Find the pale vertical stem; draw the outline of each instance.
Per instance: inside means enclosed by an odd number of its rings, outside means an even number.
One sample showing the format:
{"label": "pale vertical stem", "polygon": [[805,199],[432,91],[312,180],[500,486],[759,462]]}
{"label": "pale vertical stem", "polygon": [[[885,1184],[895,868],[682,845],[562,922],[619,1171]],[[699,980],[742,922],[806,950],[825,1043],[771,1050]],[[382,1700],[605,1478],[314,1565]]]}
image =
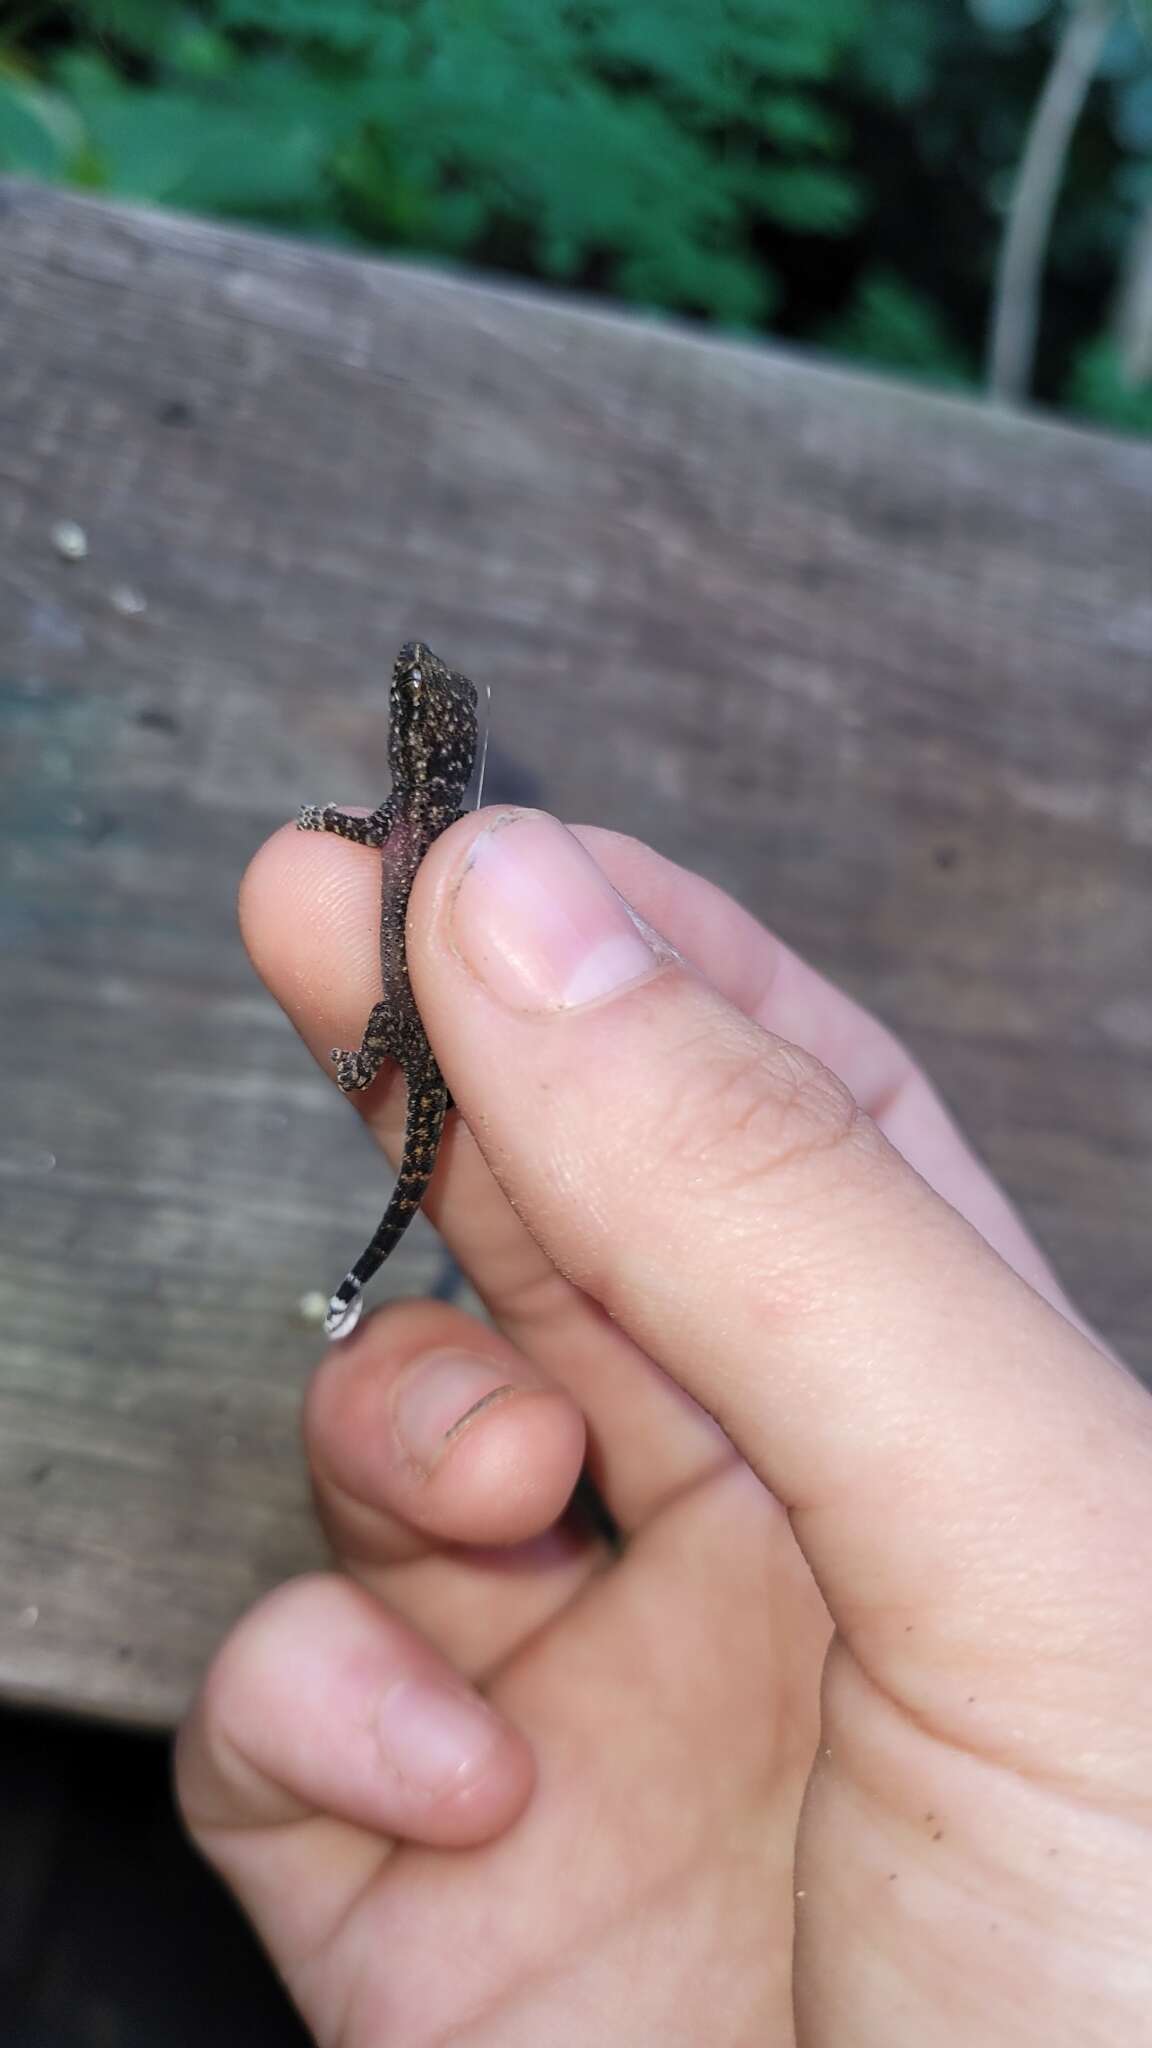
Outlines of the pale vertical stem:
{"label": "pale vertical stem", "polygon": [[987,380],[990,395],[1004,403],[1021,403],[1031,388],[1043,271],[1053,215],[1070,143],[1099,59],[1101,48],[1115,13],[1115,0],[1079,0],[1070,8],[1031,123],[1012,198],[1000,250],[989,334]]}

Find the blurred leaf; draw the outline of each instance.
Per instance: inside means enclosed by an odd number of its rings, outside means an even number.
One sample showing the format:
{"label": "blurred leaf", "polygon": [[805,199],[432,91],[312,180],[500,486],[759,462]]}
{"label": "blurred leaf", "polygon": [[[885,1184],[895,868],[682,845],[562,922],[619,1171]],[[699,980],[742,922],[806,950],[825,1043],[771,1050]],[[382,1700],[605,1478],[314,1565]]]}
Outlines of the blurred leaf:
{"label": "blurred leaf", "polygon": [[755,176],[755,187],[766,215],[786,228],[826,235],[842,233],[859,217],[862,204],[859,189],[847,174],[814,166],[764,166]]}
{"label": "blurred leaf", "polygon": [[208,81],[227,78],[236,68],[237,56],[234,47],[226,37],[194,22],[188,22],[172,39],[166,51],[166,68],[193,81]]}
{"label": "blurred leaf", "polygon": [[1135,152],[1152,154],[1152,64],[1141,75],[1125,81],[1114,91],[1112,117],[1114,132],[1123,146]]}
{"label": "blurred leaf", "polygon": [[820,338],[824,346],[852,360],[929,378],[937,384],[960,386],[974,383],[973,372],[937,309],[893,274],[876,270],[862,277],[847,311],[825,329]]}
{"label": "blurred leaf", "polygon": [[136,198],[182,204],[225,213],[265,210],[273,212],[309,206],[315,191],[326,138],[303,109],[294,116],[281,93],[263,107],[249,100],[232,103],[216,94],[209,102],[191,93],[125,86],[105,64],[88,59],[71,63],[65,71],[101,184]]}
{"label": "blurred leaf", "polygon": [[1129,213],[1139,210],[1152,201],[1152,156],[1122,163],[1117,172],[1115,182],[1117,200]]}
{"label": "blurred leaf", "polygon": [[886,0],[882,33],[864,33],[852,43],[849,56],[852,72],[872,96],[901,108],[923,98],[935,81],[935,65],[945,38],[944,26],[937,10],[923,0]]}
{"label": "blurred leaf", "polygon": [[373,0],[218,0],[214,11],[221,28],[246,30],[292,42],[325,44],[338,50],[355,51],[370,45],[385,25],[385,9],[373,4]]}
{"label": "blurred leaf", "polygon": [[1140,434],[1152,434],[1152,388],[1133,389],[1125,383],[1116,350],[1108,339],[1097,339],[1082,349],[1075,363],[1065,391],[1066,401],[1072,410],[1116,430]]}
{"label": "blurred leaf", "polygon": [[970,12],[982,25],[999,32],[1014,32],[1031,27],[1052,10],[1053,0],[968,0]]}
{"label": "blurred leaf", "polygon": [[736,326],[760,324],[770,312],[777,296],[773,279],[766,270],[758,271],[747,263],[699,249],[676,257],[676,252],[666,251],[625,258],[615,274],[622,298],[655,310],[674,304],[691,308],[707,307],[719,319]]}
{"label": "blurred leaf", "polygon": [[764,137],[779,148],[824,154],[844,151],[848,139],[844,123],[810,96],[797,91],[767,99],[757,110],[756,127]]}
{"label": "blurred leaf", "polygon": [[154,59],[163,55],[173,39],[186,28],[189,10],[182,0],[78,0],[77,11],[87,19],[99,41],[111,40],[142,56]]}
{"label": "blurred leaf", "polygon": [[0,72],[0,169],[51,179],[62,175],[82,139],[82,129],[64,99]]}

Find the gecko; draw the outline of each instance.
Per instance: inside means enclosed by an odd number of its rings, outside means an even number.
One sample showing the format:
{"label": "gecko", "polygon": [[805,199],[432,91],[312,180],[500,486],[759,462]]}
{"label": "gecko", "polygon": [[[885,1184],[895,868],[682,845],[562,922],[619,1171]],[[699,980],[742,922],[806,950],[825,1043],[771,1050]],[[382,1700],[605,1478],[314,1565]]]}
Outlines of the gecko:
{"label": "gecko", "polygon": [[431,1178],[451,1098],[426,1034],[410,985],[406,951],[406,921],[410,893],[419,864],[435,839],[464,813],[478,749],[477,689],[467,677],[449,669],[424,642],[404,644],[394,662],[390,689],[389,762],[393,784],[389,796],[367,816],[355,816],[331,804],[302,806],[296,819],[299,830],[328,832],[383,853],[380,940],[383,993],[369,1015],[359,1049],[331,1051],[337,1085],[348,1095],[369,1087],[386,1058],[395,1060],[404,1073],[407,1091],[405,1135],[397,1181],[379,1227],[328,1303],[324,1328],[331,1339],[349,1336],[360,1318],[363,1288],[392,1252],[419,1207]]}

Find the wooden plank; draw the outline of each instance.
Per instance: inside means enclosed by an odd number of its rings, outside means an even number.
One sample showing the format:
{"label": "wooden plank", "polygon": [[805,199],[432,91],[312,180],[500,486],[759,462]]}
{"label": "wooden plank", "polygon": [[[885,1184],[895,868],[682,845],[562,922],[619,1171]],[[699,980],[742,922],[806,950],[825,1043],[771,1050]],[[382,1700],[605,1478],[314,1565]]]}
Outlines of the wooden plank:
{"label": "wooden plank", "polygon": [[[7,753],[0,1390],[0,1688],[12,1696],[160,1723],[173,1716],[223,1626],[263,1587],[317,1555],[294,1437],[300,1391],[318,1346],[295,1304],[342,1269],[385,1189],[366,1142],[249,974],[233,928],[233,889],[247,854],[304,797],[375,798],[384,761],[383,671],[397,640],[417,629],[494,686],[501,768],[561,813],[629,829],[722,882],[907,1034],[1027,1213],[1089,1314],[1145,1368],[1152,1362],[1148,1243],[1152,1195],[1151,450],[561,303],[10,184],[0,219],[0,613]],[[86,528],[87,558],[62,561],[51,530],[64,517]],[[412,1246],[394,1284],[422,1285],[433,1257],[430,1236]]]}

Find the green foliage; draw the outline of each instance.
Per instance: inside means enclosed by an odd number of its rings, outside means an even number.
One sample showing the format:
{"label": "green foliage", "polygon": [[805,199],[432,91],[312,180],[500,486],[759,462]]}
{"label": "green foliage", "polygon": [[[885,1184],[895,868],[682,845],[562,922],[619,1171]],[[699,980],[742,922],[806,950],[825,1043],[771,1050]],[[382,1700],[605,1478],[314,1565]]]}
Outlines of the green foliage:
{"label": "green foliage", "polygon": [[[308,234],[532,275],[741,328],[771,326],[880,366],[954,385],[974,382],[1006,198],[1055,40],[1071,0],[158,0],[12,0],[0,29],[0,168]],[[1117,423],[1134,415],[1097,345],[1134,220],[1152,198],[1152,0],[1117,0],[1117,17],[1060,198],[1046,287],[1042,395]]]}
{"label": "green foliage", "polygon": [[622,297],[741,324],[766,318],[775,283],[759,241],[773,227],[835,237],[849,231],[861,207],[859,185],[843,162],[844,130],[814,91],[831,76],[859,24],[864,0],[534,0],[206,0],[87,0],[74,11],[89,33],[44,68],[84,131],[81,149],[62,165],[22,102],[0,132],[0,158],[43,175],[69,175],[134,197],[335,233],[593,283]]}
{"label": "green foliage", "polygon": [[1152,434],[1152,388],[1134,389],[1125,381],[1115,348],[1105,339],[1098,339],[1085,347],[1078,356],[1069,380],[1066,396],[1071,410],[1117,431],[1145,435]]}
{"label": "green foliage", "polygon": [[976,19],[993,30],[1014,31],[1031,27],[1049,13],[1054,0],[969,0],[970,9]]}
{"label": "green foliage", "polygon": [[62,61],[57,76],[83,132],[83,168],[79,182],[141,200],[158,201],[203,212],[305,224],[311,214],[322,225],[321,195],[327,142],[314,105],[303,119],[288,75],[265,78],[259,98],[229,90],[201,94],[190,81],[181,88],[126,86],[102,56],[85,54]]}
{"label": "green foliage", "polygon": [[48,180],[64,177],[78,156],[83,140],[82,127],[65,98],[41,88],[0,57],[0,165],[9,165]]}
{"label": "green foliage", "polygon": [[863,274],[855,294],[842,315],[825,329],[820,338],[824,346],[843,357],[947,386],[971,386],[975,381],[973,369],[949,335],[946,323],[930,302],[894,275],[880,270]]}

